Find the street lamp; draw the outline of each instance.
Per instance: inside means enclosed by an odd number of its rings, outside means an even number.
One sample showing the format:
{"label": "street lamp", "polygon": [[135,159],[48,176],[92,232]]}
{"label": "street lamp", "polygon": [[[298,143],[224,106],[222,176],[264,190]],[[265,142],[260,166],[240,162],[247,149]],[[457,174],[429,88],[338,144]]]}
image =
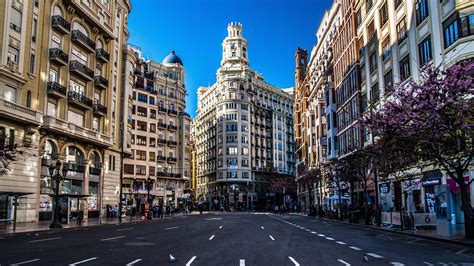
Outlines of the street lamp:
{"label": "street lamp", "polygon": [[150,194],[150,190],[152,190],[153,186],[154,180],[153,180],[149,177],[148,177],[145,182],[147,193],[148,211],[148,215],[147,219],[150,220],[152,219],[150,210],[151,208]]}
{"label": "street lamp", "polygon": [[[55,182],[55,205],[53,222],[50,224],[50,228],[62,228],[62,226],[59,220],[59,187],[60,183],[65,177],[67,173],[67,168],[63,167],[62,168],[62,176],[60,173],[61,168],[62,164],[59,159],[58,161],[57,159],[56,165],[51,164],[49,167],[49,172],[51,177]],[[55,172],[56,169],[56,174]]]}

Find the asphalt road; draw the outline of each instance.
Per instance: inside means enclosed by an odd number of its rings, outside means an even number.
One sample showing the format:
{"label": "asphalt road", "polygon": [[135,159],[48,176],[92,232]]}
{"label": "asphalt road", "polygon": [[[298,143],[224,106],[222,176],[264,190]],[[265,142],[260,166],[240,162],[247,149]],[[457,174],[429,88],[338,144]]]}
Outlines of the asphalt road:
{"label": "asphalt road", "polygon": [[[181,216],[169,219],[129,224],[85,227],[72,230],[50,231],[10,236],[0,239],[0,265],[192,265],[333,265],[474,265],[474,248],[442,243],[418,238],[387,233],[293,215],[285,216],[260,213],[229,213]],[[170,263],[170,254],[177,259]]]}

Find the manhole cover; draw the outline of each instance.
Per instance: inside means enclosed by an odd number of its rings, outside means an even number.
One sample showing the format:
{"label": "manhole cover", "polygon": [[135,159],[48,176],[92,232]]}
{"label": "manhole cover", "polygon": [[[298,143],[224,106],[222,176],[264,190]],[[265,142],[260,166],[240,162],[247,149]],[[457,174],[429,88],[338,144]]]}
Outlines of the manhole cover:
{"label": "manhole cover", "polygon": [[130,243],[126,243],[125,245],[130,246],[147,246],[156,245],[155,243],[145,242],[128,242]]}

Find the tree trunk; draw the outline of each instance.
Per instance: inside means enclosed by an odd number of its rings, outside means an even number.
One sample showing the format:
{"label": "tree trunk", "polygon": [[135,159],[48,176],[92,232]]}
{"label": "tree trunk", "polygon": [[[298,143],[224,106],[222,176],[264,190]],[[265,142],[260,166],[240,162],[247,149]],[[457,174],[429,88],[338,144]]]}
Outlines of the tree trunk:
{"label": "tree trunk", "polygon": [[461,171],[456,171],[457,173],[457,177],[459,182],[461,195],[462,205],[462,210],[464,214],[465,226],[465,237],[468,239],[474,239],[474,234],[472,218],[472,211],[470,199],[470,196],[467,189],[467,185],[464,180],[464,177],[462,169]]}

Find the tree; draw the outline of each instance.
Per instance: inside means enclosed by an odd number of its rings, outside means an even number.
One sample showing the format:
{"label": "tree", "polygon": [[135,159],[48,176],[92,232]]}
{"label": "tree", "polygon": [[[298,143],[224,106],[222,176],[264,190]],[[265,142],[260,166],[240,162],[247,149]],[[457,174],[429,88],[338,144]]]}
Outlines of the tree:
{"label": "tree", "polygon": [[29,135],[30,130],[28,130],[23,139],[17,141],[13,135],[8,136],[4,135],[0,135],[0,175],[4,175],[8,174],[11,170],[11,164],[12,162],[25,160],[30,157],[35,157],[39,154],[35,153],[36,147],[32,143],[30,133]]}
{"label": "tree", "polygon": [[313,202],[314,202],[312,194],[316,186],[315,184],[319,184],[322,177],[320,168],[311,168],[301,179],[301,183],[308,187],[309,196],[310,200],[310,209],[312,210],[314,206]]}
{"label": "tree", "polygon": [[279,175],[271,179],[271,186],[272,190],[283,195],[283,203],[285,199],[285,195],[290,194],[295,194],[296,190],[296,182],[294,178],[294,176],[286,175]]}
{"label": "tree", "polygon": [[[397,150],[389,152],[398,159],[402,159],[411,153],[420,161],[429,162],[445,171],[460,187],[465,223],[466,238],[474,239],[473,222],[471,218],[472,210],[468,188],[471,182],[464,179],[464,174],[472,164],[474,153],[473,145],[474,139],[474,110],[473,106],[474,100],[474,60],[457,63],[447,68],[435,67],[430,66],[424,69],[419,82],[411,82],[406,86],[397,88],[389,101],[381,109],[366,116],[363,121],[379,139],[378,142],[391,144],[388,148]],[[397,146],[406,143],[402,149]],[[392,162],[383,162],[387,164]]]}
{"label": "tree", "polygon": [[330,162],[323,165],[321,169],[325,182],[330,190],[337,193],[339,202],[338,207],[338,216],[341,221],[343,219],[342,212],[342,195],[349,187],[350,176],[346,172],[348,168],[344,166],[346,163],[344,159],[338,159],[340,160]]}

